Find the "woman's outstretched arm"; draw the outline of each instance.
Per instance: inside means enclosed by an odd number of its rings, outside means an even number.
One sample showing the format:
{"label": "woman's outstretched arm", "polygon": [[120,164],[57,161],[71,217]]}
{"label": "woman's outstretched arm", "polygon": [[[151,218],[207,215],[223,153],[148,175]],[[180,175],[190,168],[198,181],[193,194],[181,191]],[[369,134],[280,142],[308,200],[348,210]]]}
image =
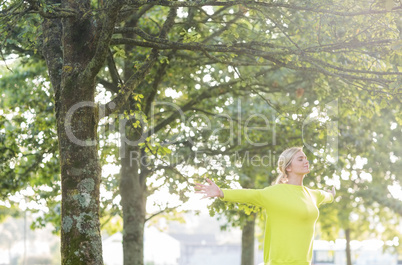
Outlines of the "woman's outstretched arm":
{"label": "woman's outstretched arm", "polygon": [[218,197],[225,201],[235,202],[242,203],[250,204],[258,206],[263,206],[265,201],[263,198],[261,189],[221,189],[211,180],[207,178],[206,181],[211,185],[206,185],[199,183],[195,184],[196,193],[204,194],[204,197],[201,199],[213,197]]}

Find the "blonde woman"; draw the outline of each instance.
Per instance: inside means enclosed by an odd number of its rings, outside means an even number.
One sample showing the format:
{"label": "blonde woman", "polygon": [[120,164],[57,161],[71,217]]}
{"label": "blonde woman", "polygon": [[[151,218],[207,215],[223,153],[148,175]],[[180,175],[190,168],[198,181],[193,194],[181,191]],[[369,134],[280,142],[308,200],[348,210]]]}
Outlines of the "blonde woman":
{"label": "blonde woman", "polygon": [[280,173],[274,185],[263,189],[221,189],[211,180],[207,178],[208,185],[197,183],[195,187],[198,193],[204,194],[203,198],[214,197],[218,197],[225,201],[244,203],[255,205],[266,209],[266,218],[264,248],[264,265],[310,265],[312,258],[313,241],[315,229],[315,225],[319,215],[318,207],[323,204],[333,202],[335,195],[335,189],[329,192],[318,190],[313,190],[303,186],[303,180],[306,174],[310,172],[308,160],[301,147],[294,147],[284,150],[278,161],[278,168]]}

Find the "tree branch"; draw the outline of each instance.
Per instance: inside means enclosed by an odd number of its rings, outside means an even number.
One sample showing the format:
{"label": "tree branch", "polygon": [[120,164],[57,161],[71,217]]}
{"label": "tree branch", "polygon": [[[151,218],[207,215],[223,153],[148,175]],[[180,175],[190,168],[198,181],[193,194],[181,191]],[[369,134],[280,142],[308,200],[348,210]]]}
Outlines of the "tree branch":
{"label": "tree branch", "polygon": [[[177,49],[197,51],[222,52],[231,52],[239,54],[246,54],[264,56],[271,59],[274,62],[278,62],[273,56],[277,55],[277,52],[268,52],[260,50],[247,49],[239,47],[226,45],[206,45],[201,43],[195,42],[181,43],[183,42],[172,42],[168,40],[152,36],[146,33],[142,30],[138,28],[120,28],[116,30],[119,32],[127,31],[128,32],[132,32],[136,34],[145,40],[149,42],[153,42],[155,47],[159,49],[166,49],[168,48],[173,49]],[[125,38],[113,38],[111,44],[138,44],[138,42],[134,40]]]}
{"label": "tree branch", "polygon": [[243,17],[243,14],[240,12],[238,12],[234,18],[228,22],[227,22],[225,26],[214,32],[203,40],[202,43],[206,43],[210,40],[217,36],[218,36],[224,32],[224,31],[228,30],[230,26],[236,22],[238,20]]}
{"label": "tree branch", "polygon": [[394,12],[397,13],[402,13],[402,7],[396,7],[390,10],[377,10],[369,9],[357,12],[342,11],[338,11],[327,9],[323,9],[312,7],[300,6],[282,3],[268,2],[262,2],[251,0],[218,1],[213,0],[195,1],[180,1],[158,0],[124,0],[124,3],[128,5],[135,5],[135,6],[148,4],[152,5],[156,5],[172,7],[192,7],[215,6],[232,6],[241,4],[244,5],[254,5],[258,7],[275,8],[284,8],[293,10],[298,11],[307,11],[317,13],[329,14],[339,16],[343,16],[347,17],[354,16],[363,16],[377,14],[382,14]]}
{"label": "tree branch", "polygon": [[145,219],[145,223],[146,222],[158,215],[163,213],[166,212],[171,211],[179,207],[180,206],[182,205],[176,205],[178,206],[167,208],[166,208],[158,212],[151,215]]}
{"label": "tree branch", "polygon": [[359,73],[364,74],[383,75],[401,75],[402,77],[402,72],[383,72],[364,70],[360,70],[348,69],[341,67],[332,65],[323,61],[319,59],[310,57],[311,56],[306,56],[307,60],[325,66],[336,70],[342,72]]}
{"label": "tree branch", "polygon": [[159,38],[164,39],[166,39],[167,35],[167,34],[170,30],[174,24],[174,21],[177,15],[177,9],[176,7],[172,7],[171,9],[170,7],[169,13],[163,26],[160,32],[159,37]]}
{"label": "tree branch", "polygon": [[[134,7],[134,8],[125,9],[121,9],[118,17],[118,21],[120,22],[125,20],[128,16],[132,16],[134,12],[135,11],[139,8],[138,7]],[[155,6],[151,5],[144,5],[138,10],[134,16],[134,19],[137,20],[141,18],[144,14],[152,8]]]}
{"label": "tree branch", "polygon": [[[102,105],[101,108],[104,112],[105,116],[108,116],[112,113],[120,109],[125,103],[128,98],[131,94],[134,89],[139,85],[148,73],[155,63],[158,56],[158,51],[155,49],[153,49],[149,57],[136,73],[130,77],[126,84],[121,89],[118,95],[111,101],[105,105]],[[170,8],[168,16],[164,24],[163,25],[158,38],[163,40],[171,29],[174,24],[174,21],[177,15],[177,8],[173,7],[174,8]],[[105,107],[109,105],[109,108]]]}
{"label": "tree branch", "polygon": [[45,7],[50,11],[45,11],[44,7],[38,5],[37,1],[33,0],[27,0],[27,1],[30,5],[32,9],[33,10],[28,13],[37,13],[41,16],[48,19],[65,18],[78,16],[75,10],[68,9],[50,5]]}
{"label": "tree branch", "polygon": [[97,82],[103,86],[105,87],[105,89],[113,93],[117,93],[116,94],[120,91],[119,90],[118,86],[113,83],[112,83],[100,78],[97,78]]}
{"label": "tree branch", "polygon": [[315,62],[308,57],[304,57],[305,61],[310,63],[315,66],[317,67],[315,68],[311,68],[309,69],[314,69],[323,74],[331,76],[339,77],[343,79],[362,80],[380,84],[380,85],[384,85],[386,86],[387,84],[392,82],[391,80],[376,78],[371,78],[359,76],[351,75],[345,73],[341,73],[331,72],[321,67]]}
{"label": "tree branch", "polygon": [[[145,139],[151,135],[155,134],[157,132],[176,119],[180,114],[186,112],[184,111],[190,110],[193,106],[197,104],[204,99],[208,98],[214,95],[220,95],[228,92],[233,85],[240,82],[242,80],[235,80],[237,81],[232,81],[227,83],[215,86],[205,91],[198,96],[192,99],[180,108],[179,107],[180,111],[176,111],[167,118],[143,134],[142,138]],[[213,93],[220,88],[220,91],[215,94],[213,94]]]}
{"label": "tree branch", "polygon": [[0,17],[4,17],[9,16],[15,14],[14,12],[24,4],[24,2],[23,1],[19,1],[21,2],[14,3],[9,6],[9,7],[4,9],[4,6],[1,7],[3,8],[0,12]]}
{"label": "tree branch", "polygon": [[[119,84],[122,85],[123,83],[122,79],[121,79],[116,66],[113,56],[112,52],[109,49],[109,53],[107,57],[107,62],[111,78],[112,78],[113,84],[116,88],[117,88]],[[118,88],[117,91],[118,93]]]}
{"label": "tree branch", "polygon": [[313,53],[317,53],[323,51],[329,52],[333,52],[337,50],[343,50],[353,48],[372,46],[376,46],[377,47],[381,45],[385,45],[395,43],[396,39],[380,39],[382,40],[368,41],[361,42],[359,41],[353,41],[336,43],[323,45],[319,45],[308,47],[303,49],[303,52]]}
{"label": "tree branch", "polygon": [[53,88],[54,93],[55,105],[55,111],[56,119],[58,119],[60,110],[61,78],[63,63],[62,38],[62,24],[61,19],[48,19],[44,18],[42,23],[43,35],[43,39],[42,54],[45,59],[47,66],[51,83]]}
{"label": "tree branch", "polygon": [[108,116],[113,113],[119,110],[124,105],[134,89],[139,85],[148,73],[153,66],[158,56],[158,50],[153,49],[151,53],[146,60],[142,66],[127,80],[126,84],[122,86],[117,96],[109,102],[105,104],[100,106],[100,108],[103,112],[103,117]]}
{"label": "tree branch", "polygon": [[[349,69],[345,69],[345,72],[341,73],[337,72],[334,73],[322,68],[306,56],[300,56],[299,59],[303,59],[307,62],[312,64],[316,67],[298,65],[292,62],[283,62],[276,58],[279,52],[268,52],[255,49],[243,48],[235,46],[221,45],[205,45],[201,43],[196,43],[192,42],[188,43],[171,42],[149,35],[140,29],[136,28],[132,28],[130,29],[125,29],[132,31],[149,42],[155,42],[159,44],[152,45],[160,49],[177,49],[207,52],[209,51],[214,52],[222,52],[226,53],[230,52],[238,54],[246,54],[254,56],[262,57],[267,60],[273,62],[276,66],[284,67],[295,70],[320,72],[326,75],[341,77],[347,79],[362,80],[379,83],[379,84],[384,85],[391,82],[391,80],[371,78],[348,74]],[[130,39],[113,39],[119,43],[131,43],[138,42]],[[286,54],[293,54],[300,55],[300,51],[296,50],[290,51]],[[401,73],[397,72],[398,76]],[[212,58],[209,54],[208,56]]]}
{"label": "tree branch", "polygon": [[[145,115],[147,115],[148,117],[151,108],[151,104],[154,100],[158,90],[158,87],[162,80],[166,72],[166,68],[168,67],[168,63],[164,62],[166,63],[162,63],[157,70],[151,86],[152,89],[149,95],[146,97],[145,102],[146,102],[144,111]],[[171,55],[173,52],[167,56],[169,61],[171,57]]]}
{"label": "tree branch", "polygon": [[104,19],[103,24],[100,31],[96,49],[94,56],[88,64],[86,68],[81,75],[81,80],[91,80],[95,78],[101,68],[104,64],[104,62],[108,55],[110,42],[113,32],[118,16],[120,10],[123,4],[120,1],[116,0],[114,1],[110,1],[108,7],[103,15]]}
{"label": "tree branch", "polygon": [[270,21],[274,23],[274,24],[285,36],[297,49],[300,53],[301,51],[301,49],[297,43],[293,41],[291,37],[287,34],[283,27],[274,19],[272,17],[268,16],[265,14]]}

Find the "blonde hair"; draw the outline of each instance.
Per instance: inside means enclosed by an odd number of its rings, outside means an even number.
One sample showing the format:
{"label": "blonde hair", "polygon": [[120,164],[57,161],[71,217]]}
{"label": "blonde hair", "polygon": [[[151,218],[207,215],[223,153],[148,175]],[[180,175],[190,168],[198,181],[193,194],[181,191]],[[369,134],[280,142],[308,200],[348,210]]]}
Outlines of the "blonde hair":
{"label": "blonde hair", "polygon": [[274,184],[279,184],[288,182],[286,168],[290,165],[296,153],[300,152],[298,151],[302,151],[303,147],[292,147],[283,151],[279,157],[278,162],[278,169],[280,173],[276,180]]}

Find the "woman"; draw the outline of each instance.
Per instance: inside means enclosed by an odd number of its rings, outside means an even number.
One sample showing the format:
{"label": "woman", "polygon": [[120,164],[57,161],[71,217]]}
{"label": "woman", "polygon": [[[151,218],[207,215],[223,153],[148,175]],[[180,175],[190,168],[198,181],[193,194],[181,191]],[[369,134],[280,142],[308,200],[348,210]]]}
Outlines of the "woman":
{"label": "woman", "polygon": [[195,187],[198,193],[204,194],[203,198],[212,197],[218,197],[225,201],[253,204],[266,209],[266,220],[264,246],[264,264],[269,265],[310,265],[312,258],[312,251],[315,225],[319,215],[318,207],[322,204],[333,202],[335,195],[335,188],[330,192],[318,190],[313,190],[303,186],[303,180],[306,174],[310,172],[309,167],[309,162],[301,147],[293,147],[284,151],[280,156],[278,162],[278,167],[280,174],[277,179],[275,185],[262,189],[241,189],[235,190],[225,189],[221,189],[212,181],[207,178],[208,185],[197,183]]}

